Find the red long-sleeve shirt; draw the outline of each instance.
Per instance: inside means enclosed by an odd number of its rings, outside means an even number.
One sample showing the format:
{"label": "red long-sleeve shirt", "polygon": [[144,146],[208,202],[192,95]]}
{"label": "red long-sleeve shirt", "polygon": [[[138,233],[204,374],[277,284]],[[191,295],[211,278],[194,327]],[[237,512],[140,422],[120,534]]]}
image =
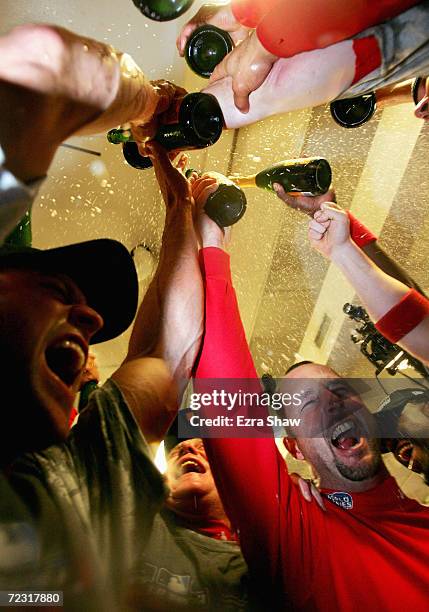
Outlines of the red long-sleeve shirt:
{"label": "red long-sleeve shirt", "polygon": [[239,22],[248,27],[256,28],[257,36],[264,47],[278,57],[290,57],[298,53],[328,46],[351,37],[371,26],[376,25],[395,16],[420,2],[421,0],[309,0],[302,1],[293,0],[232,0],[232,11]]}
{"label": "red long-sleeve shirt", "polygon": [[[429,608],[429,509],[405,497],[391,477],[364,494],[323,490],[327,511],[323,512],[316,503],[307,503],[289,478],[286,466],[272,438],[218,439],[205,439],[208,456],[224,506],[240,536],[240,543],[251,573],[252,582],[258,584],[264,593],[277,595],[277,599],[297,610],[334,612],[365,611],[401,612],[405,609],[422,612]],[[231,279],[228,255],[220,249],[208,248],[201,251],[201,263],[206,289],[206,326],[204,344],[196,374],[196,378],[253,378],[257,375],[246,340]]]}

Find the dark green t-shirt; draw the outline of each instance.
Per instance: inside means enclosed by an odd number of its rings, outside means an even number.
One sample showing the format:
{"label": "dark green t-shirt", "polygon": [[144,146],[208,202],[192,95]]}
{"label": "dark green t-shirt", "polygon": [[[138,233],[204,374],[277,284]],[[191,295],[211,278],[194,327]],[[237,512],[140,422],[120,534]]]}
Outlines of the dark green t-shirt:
{"label": "dark green t-shirt", "polygon": [[[64,584],[66,605],[73,609],[76,591],[83,600],[86,592],[91,592],[99,610],[132,608],[146,611],[243,610],[246,604],[246,566],[236,543],[219,541],[178,526],[172,514],[162,509],[166,493],[163,478],[152,461],[150,451],[117,385],[111,379],[91,395],[88,406],[81,414],[66,443],[48,448],[45,452],[27,455],[17,463],[7,486],[12,486],[28,508],[41,508],[32,512],[42,549],[38,558],[50,558],[44,584]],[[54,559],[63,569],[62,573],[55,573]]]}

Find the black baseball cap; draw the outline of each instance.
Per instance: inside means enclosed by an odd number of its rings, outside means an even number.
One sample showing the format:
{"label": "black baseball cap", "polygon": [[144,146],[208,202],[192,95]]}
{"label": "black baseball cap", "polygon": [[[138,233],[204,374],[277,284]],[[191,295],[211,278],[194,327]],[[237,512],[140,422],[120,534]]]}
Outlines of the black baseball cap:
{"label": "black baseball cap", "polygon": [[91,345],[113,339],[127,329],[133,320],[136,312],[138,299],[138,283],[136,270],[132,257],[124,245],[116,240],[106,239],[97,239],[66,246],[44,250],[28,247],[5,245],[0,248],[0,269],[11,268],[35,269],[42,272],[65,274],[73,280],[85,296],[89,306],[104,318],[104,326],[91,338]]}

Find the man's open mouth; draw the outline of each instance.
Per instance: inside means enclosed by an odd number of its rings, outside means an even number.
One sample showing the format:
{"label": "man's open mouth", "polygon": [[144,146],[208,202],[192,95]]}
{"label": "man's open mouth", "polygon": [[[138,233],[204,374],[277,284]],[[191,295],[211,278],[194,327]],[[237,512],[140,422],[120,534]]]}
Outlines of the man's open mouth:
{"label": "man's open mouth", "polygon": [[52,343],[47,349],[45,353],[46,362],[50,370],[68,387],[72,387],[86,365],[87,355],[84,349],[75,339],[67,338],[63,338]]}
{"label": "man's open mouth", "polygon": [[361,433],[355,422],[352,420],[346,420],[334,427],[330,438],[332,445],[341,450],[350,450],[358,446],[361,441]]}
{"label": "man's open mouth", "polygon": [[178,469],[179,475],[190,473],[197,473],[201,474],[205,473],[205,469],[198,461],[191,459],[187,459],[178,465]]}

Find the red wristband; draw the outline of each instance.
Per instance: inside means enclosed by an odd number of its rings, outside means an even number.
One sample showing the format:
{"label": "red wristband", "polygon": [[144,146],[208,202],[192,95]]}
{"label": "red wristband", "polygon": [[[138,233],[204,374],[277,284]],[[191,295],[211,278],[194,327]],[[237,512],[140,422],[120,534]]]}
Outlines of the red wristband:
{"label": "red wristband", "polygon": [[375,326],[382,335],[392,343],[396,343],[415,328],[419,323],[429,315],[429,300],[423,296],[414,289],[411,290],[377,322]]}
{"label": "red wristband", "polygon": [[356,57],[355,64],[355,74],[351,85],[353,85],[362,79],[368,74],[379,67],[381,64],[382,58],[380,48],[377,40],[375,36],[369,36],[363,38],[353,39],[353,48]]}
{"label": "red wristband", "polygon": [[368,244],[377,240],[376,236],[348,211],[347,212],[350,223],[350,234],[352,239],[359,248],[362,248]]}

